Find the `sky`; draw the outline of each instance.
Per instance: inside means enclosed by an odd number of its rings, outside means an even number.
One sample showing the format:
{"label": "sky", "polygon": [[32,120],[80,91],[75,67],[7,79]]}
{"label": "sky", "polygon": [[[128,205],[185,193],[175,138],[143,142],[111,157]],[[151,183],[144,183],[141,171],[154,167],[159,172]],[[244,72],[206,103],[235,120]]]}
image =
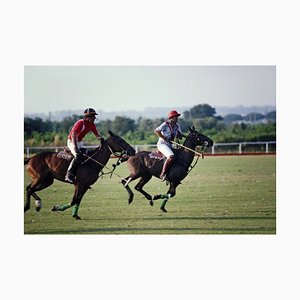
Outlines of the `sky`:
{"label": "sky", "polygon": [[266,66],[134,66],[24,66],[24,94],[25,98],[24,113],[45,113],[63,110],[74,110],[92,107],[99,110],[108,111],[143,110],[148,107],[183,107],[206,103],[213,107],[220,106],[231,106],[276,105],[276,67],[271,65]]}

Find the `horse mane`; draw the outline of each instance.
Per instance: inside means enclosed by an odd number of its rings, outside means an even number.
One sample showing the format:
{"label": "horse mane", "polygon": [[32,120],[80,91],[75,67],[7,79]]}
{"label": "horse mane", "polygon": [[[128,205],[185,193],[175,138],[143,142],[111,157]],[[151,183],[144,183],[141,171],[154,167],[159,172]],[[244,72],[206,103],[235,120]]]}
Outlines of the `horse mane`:
{"label": "horse mane", "polygon": [[103,149],[103,145],[100,145],[95,148],[87,151],[86,152],[85,154],[90,155],[91,155],[95,154],[99,149],[100,151],[102,147]]}
{"label": "horse mane", "polygon": [[192,142],[192,133],[189,133],[186,137],[186,138],[183,144],[183,145],[187,146],[184,144],[191,142]]}

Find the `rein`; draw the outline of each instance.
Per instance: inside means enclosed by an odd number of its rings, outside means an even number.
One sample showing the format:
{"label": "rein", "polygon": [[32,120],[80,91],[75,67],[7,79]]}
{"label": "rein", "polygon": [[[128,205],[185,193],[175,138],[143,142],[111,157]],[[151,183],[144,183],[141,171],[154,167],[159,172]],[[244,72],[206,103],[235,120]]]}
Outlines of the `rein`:
{"label": "rein", "polygon": [[[113,163],[113,170],[109,169],[106,165],[104,165],[92,157],[94,156],[99,152],[102,147],[98,147],[100,148],[94,153],[90,156],[84,153],[83,154],[86,158],[86,160],[82,162],[82,164],[86,163],[88,160],[92,160],[94,162],[98,164],[104,168],[105,168],[110,171],[106,173],[104,173],[101,169],[101,173],[98,178],[104,175],[109,175],[110,173],[110,179],[115,171],[116,167],[115,163],[114,165]],[[117,153],[115,152],[111,149],[109,145],[107,145],[107,146],[111,153],[112,154],[118,158],[117,166],[118,165],[121,163],[119,161],[123,158],[122,154],[120,156],[115,154]],[[124,179],[123,177],[116,173],[115,174],[122,179]],[[126,153],[127,152],[123,150],[122,153],[124,152]]]}
{"label": "rein", "polygon": [[104,168],[108,169],[110,171],[107,173],[103,173],[105,172],[101,171],[101,175],[98,176],[101,177],[101,176],[111,174],[110,178],[111,178],[113,173],[119,177],[119,178],[124,179],[123,177],[115,172],[113,171],[115,171],[115,167],[112,169],[114,170],[112,170],[98,161],[93,158],[92,157],[85,154],[83,154],[83,155],[88,158],[82,163],[84,163],[89,160],[91,160],[96,163],[100,165]]}
{"label": "rein", "polygon": [[187,172],[188,175],[196,165],[198,162],[200,156],[201,156],[203,160],[204,159],[203,150],[204,152],[204,148],[202,145],[201,148],[200,152],[198,152],[190,148],[173,141],[170,142],[178,146],[186,149],[198,155],[196,160],[194,164],[189,166],[189,170]]}

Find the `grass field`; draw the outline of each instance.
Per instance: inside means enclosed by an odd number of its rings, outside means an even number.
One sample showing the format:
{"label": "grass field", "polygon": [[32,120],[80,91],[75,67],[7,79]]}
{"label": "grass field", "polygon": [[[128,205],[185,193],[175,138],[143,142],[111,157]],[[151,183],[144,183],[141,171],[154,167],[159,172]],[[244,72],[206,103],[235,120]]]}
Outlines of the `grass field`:
{"label": "grass field", "polygon": [[[73,186],[56,181],[52,186],[38,193],[43,202],[43,207],[39,213],[35,211],[33,198],[31,202],[31,209],[24,214],[24,234],[31,234],[276,234],[276,156],[261,156],[233,156],[207,157],[199,162],[188,176],[177,189],[176,197],[170,199],[166,207],[168,213],[161,212],[159,207],[162,200],[155,201],[153,208],[149,205],[147,200],[133,188],[137,181],[130,184],[135,196],[133,203],[128,205],[126,191],[120,183],[120,178],[114,174],[111,179],[107,176],[98,180],[86,194],[81,203],[79,214],[83,220],[74,220],[71,216],[71,209],[61,212],[51,212],[52,205],[68,203],[73,195]],[[146,191],[153,195],[166,192],[168,187],[158,179],[154,178],[144,187]],[[128,173],[126,163],[117,168],[116,172],[120,175],[125,177]],[[30,180],[25,169],[25,186],[29,184]],[[106,166],[111,167],[112,161]]]}

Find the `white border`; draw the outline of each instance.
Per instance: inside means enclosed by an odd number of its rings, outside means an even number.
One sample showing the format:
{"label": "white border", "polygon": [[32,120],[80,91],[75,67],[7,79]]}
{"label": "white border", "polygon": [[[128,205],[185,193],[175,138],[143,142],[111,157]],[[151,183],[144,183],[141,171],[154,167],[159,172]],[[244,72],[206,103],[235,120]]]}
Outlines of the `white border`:
{"label": "white border", "polygon": [[[2,129],[5,133],[2,139],[2,173],[6,195],[1,197],[1,274],[2,281],[1,298],[22,298],[41,299],[65,298],[80,299],[152,299],[157,298],[180,299],[184,298],[225,299],[249,299],[300,298],[294,271],[299,269],[299,202],[298,189],[299,167],[297,155],[299,137],[296,129],[299,112],[294,106],[299,98],[298,72],[300,51],[297,41],[299,23],[298,10],[294,1],[254,1],[123,1],[55,1],[11,1],[1,4],[0,23],[3,34],[2,42],[1,71]],[[73,236],[67,237],[23,236],[23,172],[22,159],[23,139],[23,66],[28,64],[71,65],[169,64],[200,65],[277,65],[278,160],[277,169],[277,226],[278,232],[276,236],[128,236]]]}

